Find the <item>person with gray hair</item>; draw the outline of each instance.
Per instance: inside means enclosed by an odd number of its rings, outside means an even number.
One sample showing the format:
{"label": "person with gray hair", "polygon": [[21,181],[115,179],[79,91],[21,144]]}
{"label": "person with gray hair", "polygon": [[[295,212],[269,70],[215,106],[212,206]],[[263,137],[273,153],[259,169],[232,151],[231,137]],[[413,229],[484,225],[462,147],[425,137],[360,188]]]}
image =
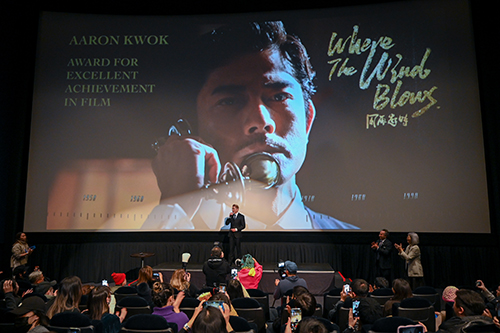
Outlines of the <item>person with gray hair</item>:
{"label": "person with gray hair", "polygon": [[417,233],[413,232],[408,232],[407,239],[408,245],[404,250],[402,244],[396,244],[394,245],[397,250],[400,257],[406,261],[407,276],[409,280],[411,286],[413,291],[417,287],[424,285],[424,279],[423,268],[421,262],[421,252],[419,246],[419,237]]}

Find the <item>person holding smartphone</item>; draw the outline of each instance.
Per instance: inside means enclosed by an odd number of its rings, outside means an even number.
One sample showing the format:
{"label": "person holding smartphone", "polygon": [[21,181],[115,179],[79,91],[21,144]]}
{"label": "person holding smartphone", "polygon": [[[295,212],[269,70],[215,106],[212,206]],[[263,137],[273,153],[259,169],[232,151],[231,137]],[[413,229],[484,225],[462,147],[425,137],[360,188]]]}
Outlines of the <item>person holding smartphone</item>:
{"label": "person holding smartphone", "polygon": [[11,266],[12,270],[19,266],[23,265],[27,265],[28,261],[28,257],[31,255],[34,250],[34,247],[30,247],[27,242],[27,235],[23,232],[18,232],[16,235],[16,240],[12,247]]}
{"label": "person holding smartphone", "polygon": [[[378,319],[383,317],[383,312],[382,308],[374,298],[368,297],[369,290],[369,286],[368,282],[362,279],[355,279],[350,285],[351,289],[350,293],[346,295],[343,290],[341,293],[341,299],[329,313],[329,319],[335,322],[338,318],[338,314],[340,307],[349,308],[353,309],[353,304],[357,303],[356,308],[359,312],[359,317],[360,325],[373,324]],[[342,301],[342,294],[344,299]]]}

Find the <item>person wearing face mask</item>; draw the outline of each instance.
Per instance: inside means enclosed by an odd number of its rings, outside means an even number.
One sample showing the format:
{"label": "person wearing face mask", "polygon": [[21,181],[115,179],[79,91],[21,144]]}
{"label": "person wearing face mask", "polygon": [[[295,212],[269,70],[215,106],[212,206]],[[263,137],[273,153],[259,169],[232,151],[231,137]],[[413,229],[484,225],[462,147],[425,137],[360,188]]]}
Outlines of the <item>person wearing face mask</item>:
{"label": "person wearing face mask", "polygon": [[44,300],[38,296],[32,296],[24,299],[17,308],[11,311],[11,314],[15,315],[15,333],[23,333],[27,332],[34,333],[49,332],[46,326],[49,326],[49,320],[46,315],[45,304]]}

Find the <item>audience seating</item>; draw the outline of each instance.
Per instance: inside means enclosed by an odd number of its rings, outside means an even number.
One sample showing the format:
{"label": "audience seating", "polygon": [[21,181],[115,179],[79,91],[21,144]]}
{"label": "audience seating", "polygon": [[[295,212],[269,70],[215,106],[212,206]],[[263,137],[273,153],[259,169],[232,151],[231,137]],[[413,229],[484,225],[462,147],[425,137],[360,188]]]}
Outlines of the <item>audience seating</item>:
{"label": "audience seating", "polygon": [[117,303],[123,298],[129,296],[137,296],[138,294],[137,290],[135,287],[127,286],[122,286],[115,290],[114,295]]}
{"label": "audience seating", "polygon": [[402,317],[395,316],[393,317],[387,317],[381,318],[375,321],[368,333],[396,333],[399,326],[412,325],[418,324],[411,319]]}
{"label": "audience seating", "polygon": [[350,308],[340,307],[338,315],[338,323],[337,323],[340,329],[340,332],[342,332],[348,327],[349,313]]}
{"label": "audience seating", "polygon": [[329,333],[341,333],[340,329],[338,325],[329,321],[328,319],[322,317],[316,316],[311,317],[321,322],[325,327]]}
{"label": "audience seating", "polygon": [[342,289],[340,288],[335,288],[333,289],[332,289],[328,292],[324,294],[323,301],[323,307],[324,311],[323,312],[323,316],[324,318],[328,318],[328,314],[330,310],[332,310],[335,305],[340,299],[340,293]]}
{"label": "audience seating", "polygon": [[269,303],[269,294],[266,293],[261,290],[257,289],[246,289],[250,297],[258,301],[261,305],[264,310],[265,316],[266,316],[266,320],[270,320]]}
{"label": "audience seating", "polygon": [[436,331],[435,311],[429,300],[423,298],[417,297],[414,297],[402,300],[397,310],[398,316],[408,318],[413,320],[417,322],[420,322],[426,326],[429,332],[433,332]]}
{"label": "audience seating", "polygon": [[437,292],[435,288],[428,286],[421,286],[423,287],[418,287],[413,290],[413,296],[416,297],[420,297],[429,300],[434,307],[436,311],[441,311],[441,302],[439,293]]}
{"label": "audience seating", "polygon": [[[164,317],[156,315],[150,314],[137,314],[124,321],[121,332],[132,332],[155,333],[177,333],[177,327],[173,328],[167,322]],[[173,325],[177,326],[176,324]]]}
{"label": "audience seating", "polygon": [[230,316],[230,324],[233,329],[235,333],[253,333],[257,332],[256,329],[256,325],[250,325],[250,323],[244,318],[237,316]]}
{"label": "audience seating", "polygon": [[266,329],[266,319],[264,311],[260,303],[256,300],[252,298],[237,298],[231,301],[232,305],[238,314],[238,316],[245,318],[249,323],[255,323],[257,326],[257,332],[264,332]]}
{"label": "audience seating", "polygon": [[54,315],[50,321],[50,325],[47,327],[50,331],[58,333],[76,332],[87,333],[91,333],[95,332],[94,326],[93,326],[89,317],[83,314],[75,312],[63,312]]}
{"label": "audience seating", "polygon": [[127,314],[125,320],[137,314],[151,314],[152,310],[148,303],[145,299],[140,296],[128,296],[118,301],[114,310],[119,311],[123,308],[127,308]]}
{"label": "audience seating", "polygon": [[376,289],[368,296],[374,299],[382,306],[384,306],[387,301],[391,299],[394,295],[394,294],[390,288],[379,288],[381,289]]}
{"label": "audience seating", "polygon": [[194,312],[196,307],[198,306],[200,302],[197,298],[185,297],[182,301],[180,305],[180,311],[184,312],[190,319]]}

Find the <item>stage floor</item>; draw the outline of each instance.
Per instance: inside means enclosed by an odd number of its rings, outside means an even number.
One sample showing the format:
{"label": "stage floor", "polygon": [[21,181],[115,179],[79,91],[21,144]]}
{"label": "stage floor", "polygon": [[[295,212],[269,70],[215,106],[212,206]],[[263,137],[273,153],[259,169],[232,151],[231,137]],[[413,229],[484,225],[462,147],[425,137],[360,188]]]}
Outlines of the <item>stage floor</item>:
{"label": "stage floor", "polygon": [[[335,287],[336,277],[336,273],[329,264],[299,264],[297,275],[305,279],[307,283],[309,291],[316,296],[320,296],[331,289]],[[263,275],[259,285],[259,289],[269,294],[273,294],[275,289],[275,280],[279,279],[277,263],[261,263],[263,267]],[[195,286],[200,289],[205,285],[205,277],[202,270],[203,264],[189,263],[186,270],[191,273],[191,283]],[[183,267],[181,263],[162,263],[153,267],[154,272],[161,272],[165,281],[169,281],[174,271]]]}

